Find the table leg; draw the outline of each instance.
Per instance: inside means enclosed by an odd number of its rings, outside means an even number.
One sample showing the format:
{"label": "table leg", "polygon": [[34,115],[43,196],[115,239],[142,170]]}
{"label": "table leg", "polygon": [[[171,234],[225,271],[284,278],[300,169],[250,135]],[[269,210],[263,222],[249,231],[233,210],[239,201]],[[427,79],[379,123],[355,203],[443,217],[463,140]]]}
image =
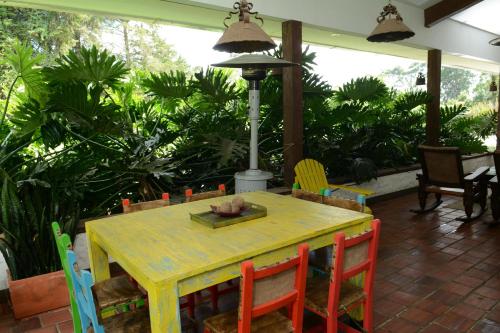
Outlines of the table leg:
{"label": "table leg", "polygon": [[87,232],[88,247],[90,266],[94,281],[97,282],[109,279],[110,275],[108,255],[99,245],[95,240],[92,233],[88,229]]}
{"label": "table leg", "polygon": [[151,290],[148,289],[148,294],[150,314],[152,333],[181,333],[181,324],[179,302],[177,283],[172,283],[170,284],[157,286]]}

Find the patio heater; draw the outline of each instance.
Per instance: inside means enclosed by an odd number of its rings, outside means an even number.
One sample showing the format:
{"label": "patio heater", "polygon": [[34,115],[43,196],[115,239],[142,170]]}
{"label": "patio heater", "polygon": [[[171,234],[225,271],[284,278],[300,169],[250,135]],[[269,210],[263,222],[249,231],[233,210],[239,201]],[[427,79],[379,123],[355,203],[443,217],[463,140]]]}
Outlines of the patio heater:
{"label": "patio heater", "polygon": [[[215,67],[236,68],[242,68],[242,77],[249,82],[249,115],[251,131],[250,144],[250,165],[247,171],[235,173],[236,193],[267,190],[267,181],[273,177],[272,173],[260,170],[258,166],[258,137],[260,94],[260,81],[266,77],[268,69],[289,67],[297,64],[269,56],[260,54],[246,54],[214,65]],[[267,51],[276,47],[274,41],[256,24],[249,20],[252,15],[263,23],[263,19],[258,16],[258,12],[252,12],[254,4],[242,0],[233,4],[233,9],[225,19],[224,23],[226,30],[214,47],[215,50],[232,53],[247,53]],[[239,15],[239,20],[229,26],[226,23],[233,15]]]}
{"label": "patio heater", "polygon": [[282,68],[296,65],[296,64],[280,59],[265,55],[254,54],[243,55],[217,64],[211,65],[216,67],[237,68],[242,68],[242,77],[249,82],[249,115],[251,131],[250,146],[250,165],[249,169],[243,172],[239,172],[235,174],[236,193],[258,191],[267,189],[267,181],[273,177],[272,173],[259,170],[258,165],[258,134],[259,118],[260,96],[260,81],[267,77],[267,69],[276,68]]}

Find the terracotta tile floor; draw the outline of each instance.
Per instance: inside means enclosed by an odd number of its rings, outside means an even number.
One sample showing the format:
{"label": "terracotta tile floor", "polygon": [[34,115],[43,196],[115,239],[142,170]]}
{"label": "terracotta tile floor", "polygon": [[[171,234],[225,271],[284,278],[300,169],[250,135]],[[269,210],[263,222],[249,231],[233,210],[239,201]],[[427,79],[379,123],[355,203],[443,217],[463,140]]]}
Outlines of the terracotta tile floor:
{"label": "terracotta tile floor", "polygon": [[[463,215],[462,211],[446,206],[453,203],[454,199],[448,199],[442,207],[434,212],[423,215],[415,215],[408,210],[417,206],[416,194],[410,194],[372,205],[374,215],[382,220],[382,232],[375,288],[375,310],[376,332],[410,333],[415,332],[436,333],[459,332],[480,332],[489,333],[500,332],[500,226],[490,226],[485,222],[492,222],[491,216],[488,212],[480,219],[466,225],[454,219]],[[69,313],[66,308],[19,321],[13,319],[8,307],[0,304],[0,333],[29,332],[72,332]],[[222,311],[237,305],[237,296],[235,294],[225,297],[221,305]],[[210,307],[206,304],[201,304],[197,310],[197,318],[203,318],[210,315]]]}

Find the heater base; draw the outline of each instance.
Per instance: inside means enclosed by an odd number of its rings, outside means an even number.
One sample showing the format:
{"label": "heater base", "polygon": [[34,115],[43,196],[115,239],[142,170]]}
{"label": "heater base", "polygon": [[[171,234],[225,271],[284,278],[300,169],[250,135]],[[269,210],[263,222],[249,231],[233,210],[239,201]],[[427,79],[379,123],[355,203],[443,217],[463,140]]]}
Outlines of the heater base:
{"label": "heater base", "polygon": [[250,192],[261,191],[267,191],[267,180],[272,179],[273,175],[272,173],[260,170],[247,170],[243,172],[239,172],[235,174],[235,192],[238,193]]}

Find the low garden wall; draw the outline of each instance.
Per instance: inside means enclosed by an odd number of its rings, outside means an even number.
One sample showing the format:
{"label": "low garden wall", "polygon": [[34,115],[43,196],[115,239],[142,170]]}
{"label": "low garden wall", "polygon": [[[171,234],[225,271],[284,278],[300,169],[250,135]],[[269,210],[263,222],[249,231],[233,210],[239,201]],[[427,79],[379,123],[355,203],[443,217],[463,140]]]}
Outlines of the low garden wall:
{"label": "low garden wall", "polygon": [[[377,193],[370,199],[380,199],[393,193],[408,190],[417,187],[416,174],[421,172],[419,165],[415,165],[404,168],[386,170],[380,171],[380,175],[377,179],[359,185],[359,187],[372,189]],[[464,161],[463,163],[465,172],[471,172],[477,168],[483,166],[493,166],[493,159],[491,154],[481,154],[479,155],[464,157]],[[0,290],[7,289],[7,276],[6,272],[7,268],[5,261],[2,255],[0,255]]]}

